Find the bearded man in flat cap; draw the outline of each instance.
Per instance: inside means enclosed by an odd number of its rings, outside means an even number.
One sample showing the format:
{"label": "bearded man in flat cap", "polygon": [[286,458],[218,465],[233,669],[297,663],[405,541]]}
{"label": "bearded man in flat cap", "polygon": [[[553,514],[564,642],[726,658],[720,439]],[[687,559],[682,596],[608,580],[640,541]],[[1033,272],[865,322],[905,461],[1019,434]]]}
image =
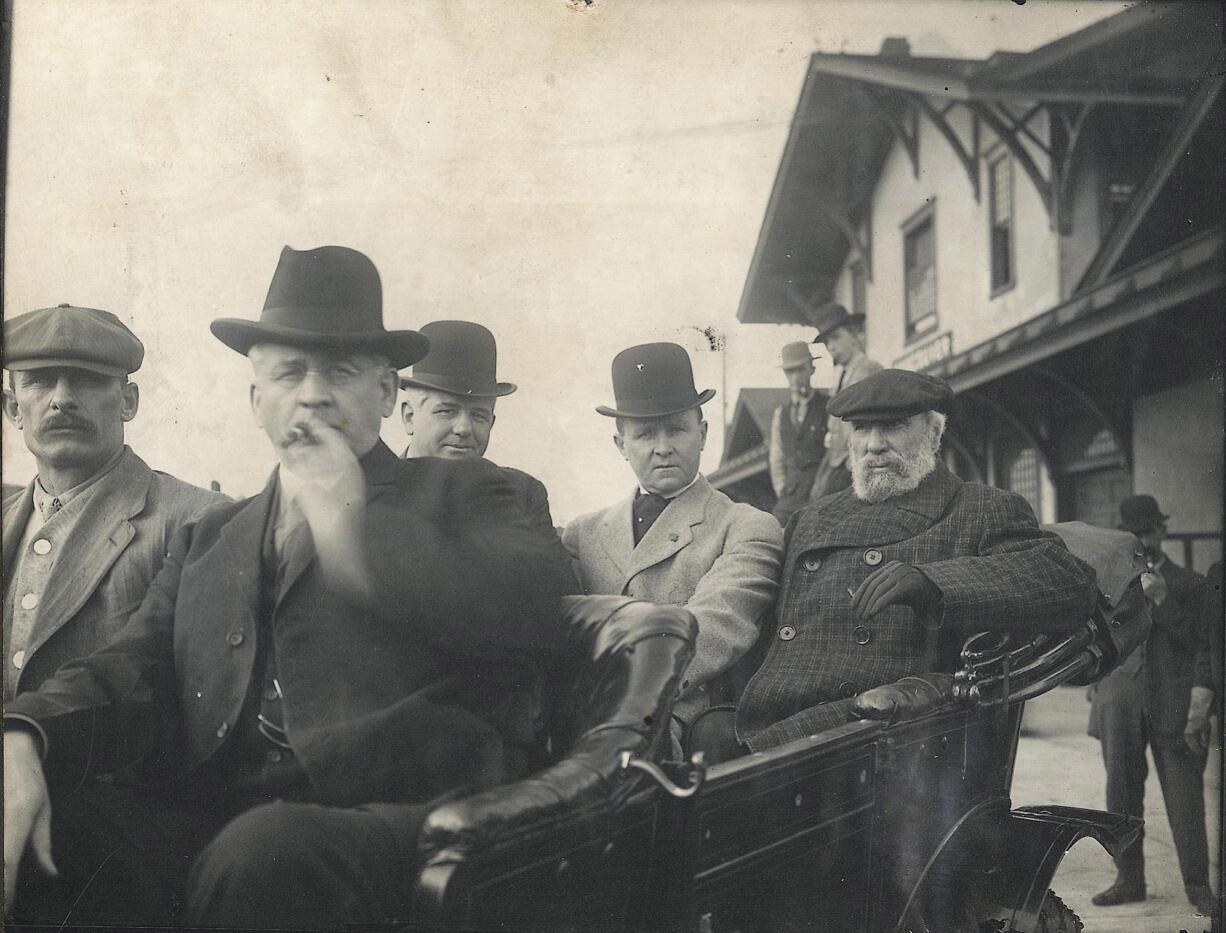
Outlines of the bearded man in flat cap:
{"label": "bearded man in flat cap", "polygon": [[144,597],[179,529],[226,498],[152,469],[124,443],[125,424],[137,416],[140,392],[129,376],[140,367],[145,351],[140,339],[111,312],[64,304],[12,317],[4,322],[4,366],[10,371],[3,412],[34,457],[38,471],[32,482],[3,499],[3,574],[4,700],[11,701],[18,693],[35,689],[65,662],[93,652],[115,635]]}
{"label": "bearded man in flat cap", "polygon": [[982,628],[1024,633],[1071,631],[1088,618],[1096,599],[1095,571],[1074,557],[1055,534],[1041,530],[1026,500],[1014,493],[958,479],[938,457],[951,390],[942,380],[903,370],[883,370],[838,393],[827,406],[831,415],[848,423],[852,486],[796,512],[786,531],[785,556],[776,616],[763,663],[747,685],[737,712],[737,736],[755,752],[854,720],[853,699],[865,690],[928,670],[951,670],[963,637]]}
{"label": "bearded man in flat cap", "polygon": [[[417,829],[438,796],[494,786],[522,775],[537,753],[532,725],[519,715],[537,674],[562,651],[559,574],[496,467],[483,461],[401,460],[379,440],[380,422],[394,411],[398,370],[423,357],[427,341],[417,332],[384,330],[379,274],[367,256],[331,246],[305,251],[284,248],[259,322],[225,318],[212,323],[214,336],[252,361],[251,407],[279,462],[264,491],[251,499],[213,511],[179,534],[147,597],[111,646],[62,668],[38,690],[20,695],[5,710],[5,856],[7,901],[21,912],[24,889],[13,898],[23,854],[49,872],[57,861],[83,882],[73,897],[116,901],[102,917],[78,907],[73,917],[122,925],[184,922],[193,927],[326,929],[350,924],[364,929],[408,914],[407,885],[417,872]],[[165,770],[166,780],[106,814],[107,823],[64,824],[72,789],[81,778],[134,761],[149,761]],[[91,847],[88,833],[113,832]]]}

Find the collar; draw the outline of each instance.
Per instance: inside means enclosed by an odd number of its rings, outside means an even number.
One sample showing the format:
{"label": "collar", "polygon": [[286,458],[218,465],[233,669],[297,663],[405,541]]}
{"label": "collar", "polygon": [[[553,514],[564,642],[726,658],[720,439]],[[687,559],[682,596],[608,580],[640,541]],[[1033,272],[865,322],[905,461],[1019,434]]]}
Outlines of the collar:
{"label": "collar", "polygon": [[60,509],[66,506],[72,501],[105,476],[113,469],[128,449],[125,445],[97,472],[81,483],[64,492],[54,496],[46,490],[41,482],[41,478],[36,477],[33,487],[33,498],[36,509],[44,522],[51,516],[46,512],[52,500],[58,500]]}
{"label": "collar", "polygon": [[814,393],[813,389],[811,387],[806,395],[793,392],[790,392],[790,400],[793,405],[805,403],[806,404],[812,400]]}
{"label": "collar", "polygon": [[[691,482],[681,489],[671,494],[662,497],[668,500],[676,499],[694,486],[702,476],[700,471]],[[654,495],[639,485],[635,494],[635,498],[642,496]]]}

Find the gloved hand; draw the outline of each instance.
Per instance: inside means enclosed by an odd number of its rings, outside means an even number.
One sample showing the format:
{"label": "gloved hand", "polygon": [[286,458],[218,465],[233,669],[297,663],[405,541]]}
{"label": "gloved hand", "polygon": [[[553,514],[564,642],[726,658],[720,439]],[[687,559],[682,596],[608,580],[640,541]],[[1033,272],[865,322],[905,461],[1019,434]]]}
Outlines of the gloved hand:
{"label": "gloved hand", "polygon": [[1210,728],[1209,715],[1213,694],[1211,689],[1199,686],[1192,687],[1187,721],[1184,732],[1184,739],[1189,748],[1198,755],[1206,753],[1208,749]]}
{"label": "gloved hand", "polygon": [[891,605],[900,604],[911,606],[918,614],[934,608],[939,602],[942,596],[940,589],[918,569],[911,565],[891,560],[878,568],[866,578],[852,596],[852,609],[861,619],[867,619]]}

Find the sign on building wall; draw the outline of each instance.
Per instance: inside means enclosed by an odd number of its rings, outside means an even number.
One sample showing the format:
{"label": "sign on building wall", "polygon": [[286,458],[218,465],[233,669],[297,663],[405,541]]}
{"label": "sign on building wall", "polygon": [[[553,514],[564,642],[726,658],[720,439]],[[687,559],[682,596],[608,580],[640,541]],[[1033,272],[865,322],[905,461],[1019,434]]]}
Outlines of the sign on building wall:
{"label": "sign on building wall", "polygon": [[897,368],[919,371],[948,359],[953,355],[952,346],[952,334],[947,331],[928,342],[911,350],[895,360],[893,366]]}

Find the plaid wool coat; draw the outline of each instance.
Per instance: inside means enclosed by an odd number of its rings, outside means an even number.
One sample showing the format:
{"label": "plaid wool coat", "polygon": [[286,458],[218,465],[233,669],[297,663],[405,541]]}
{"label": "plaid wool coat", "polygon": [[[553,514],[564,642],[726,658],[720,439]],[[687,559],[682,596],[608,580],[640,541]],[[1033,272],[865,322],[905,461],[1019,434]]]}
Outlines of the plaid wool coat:
{"label": "plaid wool coat", "polygon": [[1069,631],[1086,620],[1096,601],[1095,571],[1072,555],[1056,535],[1040,529],[1028,503],[1018,494],[961,480],[940,464],[914,491],[874,505],[858,500],[850,488],[820,500],[795,514],[787,527],[781,587],[763,662],[745,689],[737,713],[737,736],[756,752],[851,720],[851,698],[864,690],[920,672],[925,642],[924,627],[911,608],[895,604],[865,622],[851,612],[851,594],[874,569],[894,559],[918,567],[940,590],[940,666],[950,671],[963,637],[979,630],[1002,630],[1026,633]]}

